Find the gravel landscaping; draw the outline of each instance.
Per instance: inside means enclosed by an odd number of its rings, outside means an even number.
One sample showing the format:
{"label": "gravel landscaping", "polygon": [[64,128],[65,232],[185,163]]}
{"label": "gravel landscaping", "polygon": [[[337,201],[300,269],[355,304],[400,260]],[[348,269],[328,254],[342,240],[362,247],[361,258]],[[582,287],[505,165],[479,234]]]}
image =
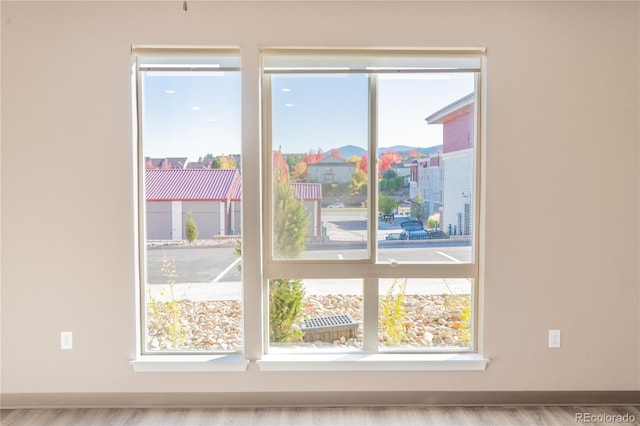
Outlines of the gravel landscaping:
{"label": "gravel landscaping", "polygon": [[[242,349],[242,325],[241,304],[237,301],[200,301],[181,300],[173,302],[156,302],[148,307],[148,350],[159,351],[175,349],[186,349],[208,351],[236,351]],[[421,348],[468,348],[470,336],[467,319],[470,295],[404,295],[403,306],[405,311],[404,322],[406,338],[398,344],[391,343],[390,338],[380,331],[379,344],[384,347]],[[303,300],[305,318],[339,315],[350,315],[361,324],[362,320],[362,296],[354,295],[308,295]],[[362,344],[362,328],[359,326],[355,338],[344,338],[331,342],[295,342],[285,345],[303,348],[323,347],[332,346],[337,348],[352,349],[360,348]],[[180,317],[178,322],[171,319]]]}

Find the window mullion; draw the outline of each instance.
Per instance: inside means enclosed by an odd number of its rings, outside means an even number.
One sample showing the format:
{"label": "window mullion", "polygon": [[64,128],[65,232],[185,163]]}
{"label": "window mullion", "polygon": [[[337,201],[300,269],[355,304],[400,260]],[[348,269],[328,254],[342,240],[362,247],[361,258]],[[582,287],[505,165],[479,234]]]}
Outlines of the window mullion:
{"label": "window mullion", "polygon": [[261,186],[254,184],[261,181],[261,163],[259,136],[260,109],[256,100],[259,99],[260,81],[258,77],[259,63],[259,49],[245,49],[242,59],[243,69],[241,76],[241,90],[242,98],[241,107],[242,141],[241,149],[242,155],[242,236],[253,236],[244,241],[242,249],[243,311],[244,325],[243,323],[244,351],[246,359],[259,359],[264,352],[262,328],[264,324],[262,314],[263,283],[262,276],[262,244],[248,244],[263,235],[261,231],[263,225],[260,221],[260,214],[255,214],[261,210]]}
{"label": "window mullion", "polygon": [[272,198],[273,190],[273,165],[272,120],[272,80],[271,75],[263,74],[261,78],[262,90],[261,89],[262,103],[262,134],[263,146],[262,161],[265,166],[264,169],[262,191],[262,205],[263,209],[262,222],[264,229],[268,231],[264,233],[262,240],[264,257],[266,265],[273,263],[273,202]]}
{"label": "window mullion", "polygon": [[368,211],[369,219],[368,223],[369,229],[369,259],[375,263],[378,258],[378,245],[377,240],[378,218],[378,191],[377,172],[378,168],[377,143],[377,121],[378,116],[377,99],[377,74],[371,74],[369,78],[369,98],[368,102],[369,114],[369,157],[371,160],[369,161],[368,194]]}
{"label": "window mullion", "polygon": [[363,351],[371,353],[378,351],[378,309],[379,289],[378,280],[374,278],[371,278],[363,280]]}
{"label": "window mullion", "polygon": [[[136,161],[137,183],[136,189],[137,219],[138,234],[136,240],[138,261],[137,264],[138,294],[139,312],[142,313],[146,312],[147,298],[147,293],[145,290],[146,277],[145,258],[145,245],[144,243],[146,234],[145,229],[146,225],[145,216],[144,187],[144,173],[143,160],[144,156],[142,143],[143,137],[142,102],[143,97],[142,79],[140,69],[140,59],[136,55],[135,60],[135,91],[136,135]],[[147,351],[145,341],[147,322],[146,314],[145,315],[138,315],[138,338],[140,355]]]}

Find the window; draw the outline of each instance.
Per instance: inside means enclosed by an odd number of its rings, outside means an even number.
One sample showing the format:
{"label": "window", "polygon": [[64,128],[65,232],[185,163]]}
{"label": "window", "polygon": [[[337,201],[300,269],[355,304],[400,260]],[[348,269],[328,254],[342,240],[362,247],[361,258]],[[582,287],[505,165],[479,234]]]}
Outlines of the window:
{"label": "window", "polygon": [[[317,354],[472,354],[477,351],[477,300],[479,280],[481,78],[483,50],[262,49],[260,69],[250,69],[241,82],[239,49],[168,49],[136,48],[138,129],[141,355],[198,354],[278,356]],[[261,224],[262,235],[243,235],[242,216]],[[261,122],[240,104],[242,88],[250,91],[242,96],[243,102],[260,103]],[[242,130],[260,125],[260,141],[241,136]],[[252,261],[242,262],[242,242],[251,248]],[[260,87],[246,82],[259,75]],[[242,179],[247,189],[246,201],[242,196]],[[261,183],[247,179],[247,175],[261,178]],[[254,165],[261,163],[262,176]]]}
{"label": "window", "polygon": [[263,194],[268,194],[264,222],[265,278],[268,282],[269,336],[266,353],[298,352],[472,352],[475,348],[475,327],[478,268],[479,136],[481,51],[400,51],[264,49],[263,54],[263,137],[267,152]]}
{"label": "window", "polygon": [[241,258],[236,254],[241,234],[240,81],[238,49],[152,49],[138,48],[134,50],[137,59],[139,156],[139,187],[141,306],[141,353],[210,352],[232,353],[242,351],[242,282],[238,267]]}

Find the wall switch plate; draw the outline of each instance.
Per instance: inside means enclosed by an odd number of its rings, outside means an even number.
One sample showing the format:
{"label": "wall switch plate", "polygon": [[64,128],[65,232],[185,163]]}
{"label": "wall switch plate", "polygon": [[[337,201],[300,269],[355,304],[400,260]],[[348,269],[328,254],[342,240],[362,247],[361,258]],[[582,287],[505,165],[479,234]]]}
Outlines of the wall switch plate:
{"label": "wall switch plate", "polygon": [[549,330],[549,336],[548,340],[549,340],[548,344],[549,348],[560,348],[561,346],[561,331],[559,330]]}
{"label": "wall switch plate", "polygon": [[71,350],[72,348],[72,332],[68,331],[64,331],[62,333],[61,331],[61,336],[60,346],[62,350]]}

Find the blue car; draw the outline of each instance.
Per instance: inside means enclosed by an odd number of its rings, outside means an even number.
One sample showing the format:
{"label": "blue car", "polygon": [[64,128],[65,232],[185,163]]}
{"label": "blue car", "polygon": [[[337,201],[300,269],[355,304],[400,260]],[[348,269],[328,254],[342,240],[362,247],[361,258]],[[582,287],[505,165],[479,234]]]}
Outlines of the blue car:
{"label": "blue car", "polygon": [[403,230],[401,233],[401,239],[408,240],[421,240],[429,238],[428,232],[424,229],[423,222],[419,220],[409,220],[400,224]]}

